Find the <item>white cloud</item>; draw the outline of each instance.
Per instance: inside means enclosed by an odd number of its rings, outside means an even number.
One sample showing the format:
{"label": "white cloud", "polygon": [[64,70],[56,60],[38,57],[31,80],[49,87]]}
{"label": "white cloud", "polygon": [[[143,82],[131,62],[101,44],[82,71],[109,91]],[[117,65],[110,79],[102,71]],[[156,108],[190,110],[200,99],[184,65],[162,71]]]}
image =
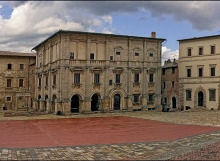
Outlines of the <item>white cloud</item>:
{"label": "white cloud", "polygon": [[104,15],[103,17],[102,15],[102,19],[104,20],[104,22],[111,24],[112,24],[112,16],[108,15]]}
{"label": "white cloud", "polygon": [[106,28],[105,27],[102,31],[102,33],[108,34],[112,34],[114,33]]}
{"label": "white cloud", "polygon": [[162,64],[164,64],[164,61],[169,59],[172,60],[175,58],[175,59],[179,59],[179,50],[172,51],[171,49],[166,47],[167,46],[162,46]]}

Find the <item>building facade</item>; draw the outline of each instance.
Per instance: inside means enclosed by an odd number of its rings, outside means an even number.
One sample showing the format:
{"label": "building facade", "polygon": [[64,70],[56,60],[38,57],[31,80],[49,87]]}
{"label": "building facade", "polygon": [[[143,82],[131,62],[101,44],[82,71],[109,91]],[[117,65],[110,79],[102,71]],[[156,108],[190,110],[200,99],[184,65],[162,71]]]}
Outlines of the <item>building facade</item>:
{"label": "building facade", "polygon": [[0,51],[0,105],[1,111],[3,108],[6,109],[17,111],[26,111],[30,109],[33,103],[33,101],[35,94],[35,86],[31,86],[34,84],[35,80],[35,65],[34,65],[36,57],[35,54],[31,53],[24,53],[14,52],[4,51]]}
{"label": "building facade", "polygon": [[178,60],[175,60],[175,58],[172,62],[169,58],[167,61],[164,61],[164,65],[162,67],[161,86],[162,85],[161,89],[162,97],[162,102],[165,106],[167,108],[179,109],[178,104],[178,95],[179,87],[178,85],[179,77]]}
{"label": "building facade", "polygon": [[220,75],[219,71],[220,67],[219,68],[220,60],[220,35],[215,35],[211,36],[201,37],[186,39],[179,40],[179,65],[178,63],[179,69],[179,106],[185,109],[196,108],[219,109],[220,105]]}
{"label": "building facade", "polygon": [[87,113],[99,111],[107,112],[117,110],[129,110],[127,111],[160,108],[161,92],[161,52],[162,42],[166,39],[156,38],[153,31],[151,37],[141,37],[106,34],[69,31],[60,30],[32,49],[37,52],[36,65],[36,78],[35,87],[36,85],[35,96],[36,96],[34,105],[36,110],[45,111],[52,113],[62,112],[64,114],[69,114],[77,112],[83,113]]}

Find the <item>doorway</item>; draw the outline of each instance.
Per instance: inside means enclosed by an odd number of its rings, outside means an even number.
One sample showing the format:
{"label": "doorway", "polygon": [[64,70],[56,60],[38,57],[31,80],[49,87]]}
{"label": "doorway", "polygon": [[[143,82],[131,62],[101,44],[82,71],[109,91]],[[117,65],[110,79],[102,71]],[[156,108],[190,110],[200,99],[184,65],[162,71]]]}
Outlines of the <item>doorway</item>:
{"label": "doorway", "polygon": [[73,97],[72,95],[71,102],[71,113],[78,113],[79,111],[79,99],[78,95],[74,95]]}
{"label": "doorway", "polygon": [[120,95],[118,94],[117,93],[114,97],[114,110],[120,110]]}
{"label": "doorway", "polygon": [[172,97],[172,108],[176,108],[176,98],[174,97]]}
{"label": "doorway", "polygon": [[99,102],[98,95],[96,94],[94,94],[91,99],[92,99],[91,102],[91,111],[98,111],[99,107]]}
{"label": "doorway", "polygon": [[203,106],[203,100],[204,102],[203,97],[203,92],[200,91],[198,94],[198,106]]}

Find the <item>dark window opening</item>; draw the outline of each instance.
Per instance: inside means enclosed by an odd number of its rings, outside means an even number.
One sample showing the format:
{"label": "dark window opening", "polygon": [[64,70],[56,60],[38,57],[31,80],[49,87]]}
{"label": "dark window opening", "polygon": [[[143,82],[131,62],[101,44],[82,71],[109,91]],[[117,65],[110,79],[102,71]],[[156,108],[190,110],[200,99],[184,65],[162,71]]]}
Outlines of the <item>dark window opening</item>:
{"label": "dark window opening", "polygon": [[199,49],[199,55],[203,55],[203,48],[201,46]]}
{"label": "dark window opening", "polygon": [[162,69],[162,74],[165,75],[165,69]]}
{"label": "dark window opening", "polygon": [[45,77],[45,86],[48,86],[48,77]]}
{"label": "dark window opening", "polygon": [[174,81],[172,81],[172,88],[174,88]]}
{"label": "dark window opening", "polygon": [[215,46],[211,46],[211,54],[215,54]]}
{"label": "dark window opening", "polygon": [[53,75],[53,85],[56,85],[56,75]]}
{"label": "dark window opening", "polygon": [[23,79],[19,79],[19,87],[23,87]]}
{"label": "dark window opening", "polygon": [[191,90],[186,90],[186,100],[191,100]]}
{"label": "dark window opening", "polygon": [[90,60],[94,60],[94,53],[90,53]]}
{"label": "dark window opening", "polygon": [[39,87],[41,87],[41,78],[39,78],[38,83]]}
{"label": "dark window opening", "polygon": [[139,53],[135,53],[135,56],[139,56]]}
{"label": "dark window opening", "polygon": [[116,52],[116,55],[120,55],[120,52]]}
{"label": "dark window opening", "polygon": [[70,55],[70,59],[74,59],[74,53],[71,52]]}
{"label": "dark window opening", "polygon": [[112,80],[109,80],[109,85],[112,85]]}
{"label": "dark window opening", "polygon": [[134,74],[134,82],[137,83],[139,82],[139,74]]}
{"label": "dark window opening", "polygon": [[20,64],[20,70],[23,70],[24,68],[24,64]]}
{"label": "dark window opening", "polygon": [[7,87],[11,87],[11,84],[12,80],[11,79],[7,79]]}
{"label": "dark window opening", "polygon": [[187,77],[191,77],[191,69],[187,69]]}
{"label": "dark window opening", "polygon": [[153,102],[153,95],[151,93],[149,96],[149,102]]}
{"label": "dark window opening", "polygon": [[116,81],[114,82],[119,83],[120,83],[120,74],[116,74]]}
{"label": "dark window opening", "polygon": [[12,64],[8,64],[7,70],[8,69],[12,69]]}
{"label": "dark window opening", "polygon": [[188,56],[191,56],[191,48],[188,48]]}
{"label": "dark window opening", "polygon": [[11,97],[6,97],[7,102],[8,101],[11,101]]}
{"label": "dark window opening", "polygon": [[199,77],[202,77],[203,75],[203,68],[199,68]]}
{"label": "dark window opening", "polygon": [[215,101],[215,96],[216,98],[215,94],[215,90],[209,90],[209,101]]}
{"label": "dark window opening", "polygon": [[134,103],[139,103],[139,95],[134,95]]}
{"label": "dark window opening", "polygon": [[110,60],[113,60],[113,56],[110,56]]}
{"label": "dark window opening", "polygon": [[100,74],[94,74],[94,84],[99,84],[100,82]]}
{"label": "dark window opening", "polygon": [[172,71],[172,73],[175,73],[175,68],[173,66]]}
{"label": "dark window opening", "polygon": [[149,57],[153,57],[153,53],[148,54],[151,56]]}
{"label": "dark window opening", "polygon": [[215,67],[211,67],[211,76],[215,76]]}
{"label": "dark window opening", "polygon": [[75,85],[79,85],[80,83],[80,73],[74,73],[74,83]]}
{"label": "dark window opening", "polygon": [[151,82],[152,84],[153,80],[153,74],[150,74],[149,77],[149,82]]}

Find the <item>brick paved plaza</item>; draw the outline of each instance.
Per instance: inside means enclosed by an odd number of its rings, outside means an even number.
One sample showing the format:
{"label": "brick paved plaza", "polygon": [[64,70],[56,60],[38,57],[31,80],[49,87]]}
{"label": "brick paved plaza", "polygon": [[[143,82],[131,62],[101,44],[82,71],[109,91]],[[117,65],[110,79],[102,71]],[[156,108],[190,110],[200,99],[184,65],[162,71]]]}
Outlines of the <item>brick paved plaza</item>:
{"label": "brick paved plaza", "polygon": [[[10,159],[8,160],[147,160],[201,160],[219,160],[220,142],[220,127],[213,122],[213,116],[220,115],[218,111],[179,112],[167,113],[157,112],[159,111],[151,112],[150,111],[144,112],[139,111],[137,112],[129,112],[119,113],[83,115],[61,116],[44,115],[30,116],[3,117],[2,113],[0,124],[1,129],[0,138],[0,160]],[[205,114],[212,119],[213,126],[199,126],[198,115],[204,116]],[[177,114],[179,124],[166,121],[166,117],[171,117]],[[195,118],[191,123],[183,124],[182,121],[193,116]],[[153,116],[159,120],[151,120]],[[172,117],[173,122],[175,117]],[[209,121],[207,124],[211,124]]]}

